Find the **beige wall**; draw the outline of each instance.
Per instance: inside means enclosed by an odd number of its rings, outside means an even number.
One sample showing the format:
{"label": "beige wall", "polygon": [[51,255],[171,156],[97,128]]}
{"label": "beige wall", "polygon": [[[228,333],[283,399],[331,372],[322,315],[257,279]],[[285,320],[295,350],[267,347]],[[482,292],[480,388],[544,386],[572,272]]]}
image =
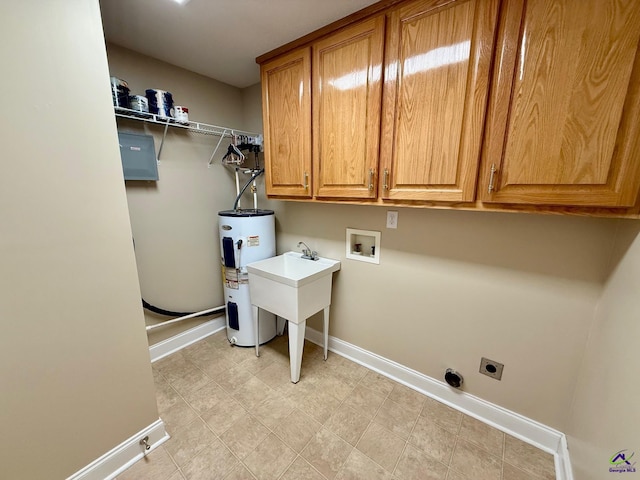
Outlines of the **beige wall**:
{"label": "beige wall", "polygon": [[[608,472],[610,458],[619,450],[626,449],[637,454],[631,463],[637,462],[640,451],[640,437],[638,433],[640,422],[640,386],[637,381],[640,362],[640,350],[637,344],[640,334],[640,226],[637,221],[621,221],[614,253],[614,270],[606,285],[597,309],[595,322],[590,335],[581,370],[567,431],[572,463],[576,480],[598,480],[615,475]],[[629,475],[635,478],[638,473]]]}
{"label": "beige wall", "polygon": [[[279,252],[294,249],[298,241],[303,240],[322,255],[342,260],[342,270],[335,275],[330,334],[442,381],[446,367],[458,369],[465,377],[465,391],[561,430],[565,428],[576,377],[597,302],[606,276],[615,227],[615,220],[502,213],[451,211],[399,208],[399,228],[394,230],[384,228],[387,208],[281,202],[277,214]],[[381,231],[381,262],[377,265],[345,259],[345,231],[347,227]],[[499,382],[477,373],[482,355],[505,364],[503,379]],[[308,322],[316,329],[320,329],[319,317]]]}
{"label": "beige wall", "polygon": [[[143,297],[152,304],[166,309],[178,311],[193,311],[223,305],[224,301],[220,269],[220,256],[217,221],[217,211],[232,209],[235,196],[235,183],[233,170],[220,164],[230,140],[224,139],[210,169],[207,165],[219,137],[188,133],[182,130],[170,128],[161,155],[158,182],[127,182],[127,196],[136,248],[136,255]],[[243,91],[234,87],[114,45],[108,44],[108,57],[111,74],[127,80],[132,93],[143,94],[148,87],[171,91],[176,104],[188,106],[190,119],[220,126],[261,131],[261,125],[254,122],[245,122],[245,104]],[[153,135],[158,151],[163,133],[163,128],[127,120],[118,120],[118,130]],[[203,322],[199,319],[157,329],[149,333],[149,343],[153,344]],[[166,318],[145,312],[147,324],[155,324]],[[250,197],[246,195],[241,206],[246,208],[252,205]],[[249,176],[241,175],[241,182],[248,180]],[[248,166],[254,166],[252,154]]]}
{"label": "beige wall", "polygon": [[243,102],[243,110],[246,128],[253,131],[263,132],[262,105],[262,99],[261,84],[257,82],[257,84],[247,87],[242,90]]}
{"label": "beige wall", "polygon": [[69,0],[53,2],[0,2],[0,56],[4,63],[0,83],[3,93],[2,168],[0,176],[0,329],[0,426],[0,478],[41,479],[66,478],[158,419],[142,313],[114,120],[109,91],[108,71],[98,1]]}

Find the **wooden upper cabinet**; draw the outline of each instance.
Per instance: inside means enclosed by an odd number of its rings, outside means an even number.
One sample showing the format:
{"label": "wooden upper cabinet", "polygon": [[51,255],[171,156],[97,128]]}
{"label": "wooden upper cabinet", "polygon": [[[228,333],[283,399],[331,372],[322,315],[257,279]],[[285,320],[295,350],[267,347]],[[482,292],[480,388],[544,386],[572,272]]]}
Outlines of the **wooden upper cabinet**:
{"label": "wooden upper cabinet", "polygon": [[263,109],[266,190],[268,195],[299,197],[311,197],[311,89],[311,53],[308,47],[292,52],[261,65],[261,74]]}
{"label": "wooden upper cabinet", "polygon": [[313,78],[313,141],[314,193],[315,197],[337,198],[375,199],[377,195],[377,169],[379,150],[381,97],[382,93],[382,66],[384,49],[385,16],[378,16],[337,32],[313,44],[312,48]]}
{"label": "wooden upper cabinet", "polygon": [[380,186],[382,198],[394,200],[450,201],[470,201],[474,199],[488,91],[492,54],[499,2],[495,0],[420,0],[400,5],[389,14],[386,53],[384,104],[382,126],[382,145],[380,157]]}
{"label": "wooden upper cabinet", "polygon": [[640,181],[640,56],[638,46],[640,35],[640,1],[631,0],[509,0],[505,5],[500,27],[496,63],[488,118],[482,170],[479,185],[481,199],[486,202],[586,206],[633,206],[637,198]]}

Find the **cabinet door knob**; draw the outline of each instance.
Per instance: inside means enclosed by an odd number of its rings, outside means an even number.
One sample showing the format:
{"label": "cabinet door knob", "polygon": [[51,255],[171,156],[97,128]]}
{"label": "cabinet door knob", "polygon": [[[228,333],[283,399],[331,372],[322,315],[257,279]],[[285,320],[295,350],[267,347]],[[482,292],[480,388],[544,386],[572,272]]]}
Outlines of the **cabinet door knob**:
{"label": "cabinet door knob", "polygon": [[383,174],[383,189],[385,190],[389,190],[389,172],[387,168],[385,168]]}
{"label": "cabinet door knob", "polygon": [[488,186],[488,193],[490,194],[495,191],[495,187],[494,182],[496,170],[495,164],[492,164],[491,166],[489,183]]}
{"label": "cabinet door knob", "polygon": [[374,187],[374,182],[373,184],[374,176],[374,169],[370,169],[369,172],[369,184],[368,189],[371,191],[373,191]]}
{"label": "cabinet door knob", "polygon": [[308,179],[309,181],[309,176],[307,172],[305,172],[304,175],[304,189],[307,190],[309,189],[309,184]]}

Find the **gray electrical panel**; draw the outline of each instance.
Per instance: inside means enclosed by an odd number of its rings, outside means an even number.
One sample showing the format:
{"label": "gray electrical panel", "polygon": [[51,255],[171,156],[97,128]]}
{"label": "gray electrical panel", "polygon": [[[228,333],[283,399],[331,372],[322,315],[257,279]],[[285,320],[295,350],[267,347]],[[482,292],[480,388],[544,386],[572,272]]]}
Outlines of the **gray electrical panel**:
{"label": "gray electrical panel", "polygon": [[154,141],[152,136],[120,132],[118,133],[123,171],[125,180],[148,180],[155,181],[159,180]]}

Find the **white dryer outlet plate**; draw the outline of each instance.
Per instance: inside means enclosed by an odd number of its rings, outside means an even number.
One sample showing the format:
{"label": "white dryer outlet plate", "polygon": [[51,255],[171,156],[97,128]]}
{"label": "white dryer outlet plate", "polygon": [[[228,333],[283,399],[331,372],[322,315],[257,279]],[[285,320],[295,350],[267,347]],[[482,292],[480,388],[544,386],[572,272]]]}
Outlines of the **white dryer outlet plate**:
{"label": "white dryer outlet plate", "polygon": [[497,380],[501,380],[504,365],[498,362],[482,357],[479,372]]}

